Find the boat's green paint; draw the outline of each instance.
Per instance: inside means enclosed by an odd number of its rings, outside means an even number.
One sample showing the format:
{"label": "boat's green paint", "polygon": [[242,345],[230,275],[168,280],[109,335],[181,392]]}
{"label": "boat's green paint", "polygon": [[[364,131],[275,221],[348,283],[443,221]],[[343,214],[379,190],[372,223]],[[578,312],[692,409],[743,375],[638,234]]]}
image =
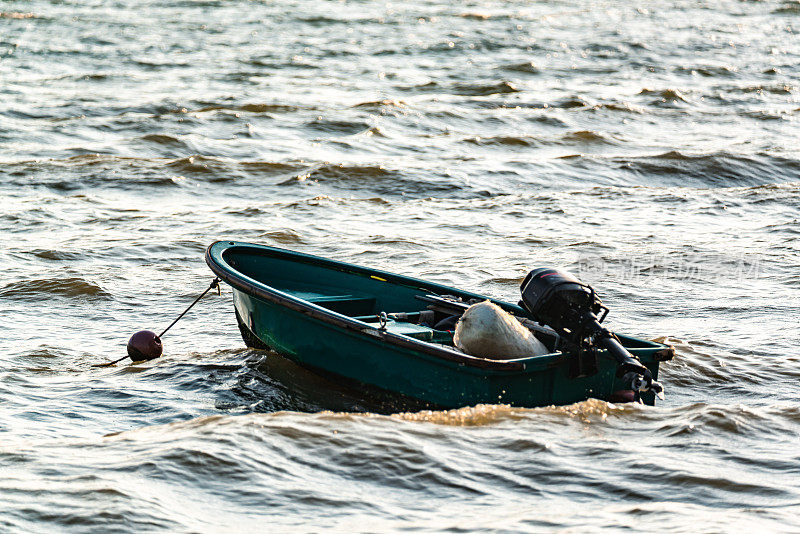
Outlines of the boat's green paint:
{"label": "boat's green paint", "polygon": [[[612,392],[621,388],[615,381],[615,363],[601,351],[598,355],[598,373],[591,377],[569,378],[569,354],[558,353],[513,360],[490,360],[468,356],[453,349],[451,334],[413,324],[390,321],[383,330],[375,320],[353,318],[386,313],[421,311],[427,306],[414,296],[428,294],[453,295],[467,299],[486,297],[425,281],[282,249],[241,242],[219,241],[207,248],[206,261],[213,272],[232,287],[235,310],[245,342],[252,346],[266,346],[301,365],[428,403],[432,406],[449,408],[482,403],[500,403],[529,407],[567,404],[591,398],[608,399]],[[648,367],[657,379],[659,362],[671,357],[671,348],[666,345],[619,335],[624,345]],[[513,304],[493,300],[496,304],[520,317],[530,317],[523,309]],[[644,399],[652,404],[652,395]]]}

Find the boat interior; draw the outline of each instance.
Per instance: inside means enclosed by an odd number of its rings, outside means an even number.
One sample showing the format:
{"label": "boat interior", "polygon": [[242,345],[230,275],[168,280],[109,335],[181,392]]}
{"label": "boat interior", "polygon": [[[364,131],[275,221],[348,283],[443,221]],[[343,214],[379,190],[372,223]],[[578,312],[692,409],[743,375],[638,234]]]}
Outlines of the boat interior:
{"label": "boat interior", "polygon": [[[352,266],[330,265],[284,258],[269,253],[253,254],[251,250],[241,254],[234,248],[225,252],[225,259],[242,274],[283,293],[359,321],[376,325],[388,332],[442,345],[453,346],[453,336],[456,320],[470,304],[480,301],[479,296],[409,278]],[[553,353],[558,349],[558,336],[552,330],[532,324],[526,324]],[[513,307],[505,303],[495,302],[513,314]]]}
{"label": "boat interior", "polygon": [[[284,287],[284,292],[332,311],[369,324],[375,324],[391,333],[407,336],[423,341],[449,346],[453,346],[453,336],[456,322],[465,309],[474,302],[450,295],[443,296],[431,294],[415,295],[416,305],[413,309],[379,309],[377,296],[345,294],[334,295],[305,290],[292,290]],[[543,326],[536,329],[536,325],[526,325],[538,330],[533,333],[552,351],[557,350],[558,338],[557,334]]]}

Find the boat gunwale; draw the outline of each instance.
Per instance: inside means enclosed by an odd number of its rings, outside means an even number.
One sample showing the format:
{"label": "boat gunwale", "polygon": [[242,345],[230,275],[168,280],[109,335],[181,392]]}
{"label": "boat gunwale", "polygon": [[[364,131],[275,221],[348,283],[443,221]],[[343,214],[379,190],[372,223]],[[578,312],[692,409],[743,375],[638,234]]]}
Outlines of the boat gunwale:
{"label": "boat gunwale", "polygon": [[[511,372],[534,372],[559,366],[567,360],[567,354],[556,353],[511,360],[495,360],[476,357],[437,345],[377,328],[367,323],[338,313],[281,291],[245,275],[229,264],[223,256],[224,252],[237,248],[263,255],[273,255],[354,274],[380,277],[388,283],[394,283],[425,290],[437,289],[487,299],[488,297],[405,276],[280,248],[251,243],[220,240],[210,244],[206,251],[205,260],[211,270],[226,283],[245,293],[285,307],[331,325],[355,332],[361,335],[380,338],[397,347],[408,349],[443,360],[478,369]],[[496,303],[510,306],[505,302],[488,299]]]}

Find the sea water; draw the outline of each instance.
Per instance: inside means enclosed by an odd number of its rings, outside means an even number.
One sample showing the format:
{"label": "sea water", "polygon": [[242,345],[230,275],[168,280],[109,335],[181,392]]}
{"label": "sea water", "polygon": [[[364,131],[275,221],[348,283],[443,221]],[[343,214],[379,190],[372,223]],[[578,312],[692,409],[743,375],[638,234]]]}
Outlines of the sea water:
{"label": "sea water", "polygon": [[[800,79],[800,5],[795,1],[408,1],[9,1],[0,2],[0,526],[3,532],[319,532],[542,532],[772,532],[800,530]],[[205,298],[165,336],[165,356],[151,363],[100,368],[91,365],[123,356],[128,336],[143,328],[161,331],[213,279],[203,260],[204,249],[216,239],[248,240],[419,277],[513,301],[526,271],[543,265],[565,268],[593,285],[611,310],[607,324],[616,331],[674,344],[677,357],[660,368],[668,399],[655,407],[588,401],[565,407],[526,409],[497,404],[421,413],[377,413],[368,395],[319,377],[269,352],[246,349],[236,327],[229,288]]]}

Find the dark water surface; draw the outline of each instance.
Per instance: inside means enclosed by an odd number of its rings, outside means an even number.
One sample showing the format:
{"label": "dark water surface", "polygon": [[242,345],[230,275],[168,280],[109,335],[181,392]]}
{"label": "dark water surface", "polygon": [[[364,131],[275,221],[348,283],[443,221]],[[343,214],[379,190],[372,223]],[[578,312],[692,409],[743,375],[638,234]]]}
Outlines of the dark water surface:
{"label": "dark water surface", "polygon": [[[46,1],[0,1],[0,327],[0,528],[3,532],[282,531],[555,531],[800,532],[800,73],[800,5],[794,0],[683,2],[444,2]],[[619,331],[675,344],[679,356],[661,368],[668,398],[655,408],[590,401],[567,407],[531,409],[481,405],[448,412],[376,415],[370,398],[305,372],[271,353],[245,349],[237,331],[229,291],[204,301],[165,337],[166,356],[155,363],[98,369],[91,364],[121,356],[132,331],[163,328],[210,282],[202,251],[215,239],[249,240],[409,274],[513,300],[527,269],[550,264],[575,270],[598,289],[612,310],[609,323]]]}

